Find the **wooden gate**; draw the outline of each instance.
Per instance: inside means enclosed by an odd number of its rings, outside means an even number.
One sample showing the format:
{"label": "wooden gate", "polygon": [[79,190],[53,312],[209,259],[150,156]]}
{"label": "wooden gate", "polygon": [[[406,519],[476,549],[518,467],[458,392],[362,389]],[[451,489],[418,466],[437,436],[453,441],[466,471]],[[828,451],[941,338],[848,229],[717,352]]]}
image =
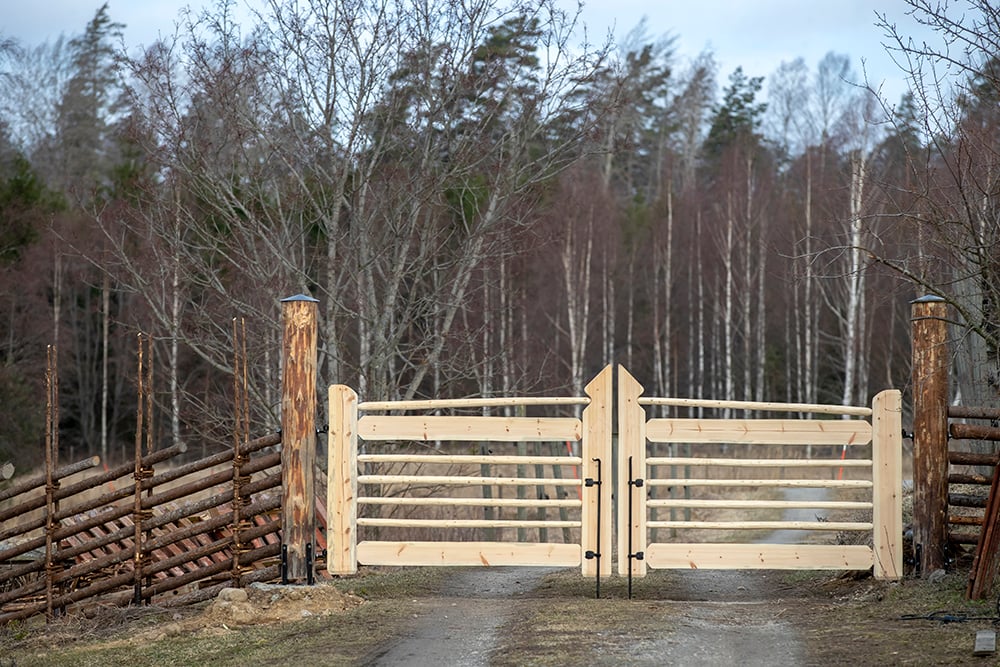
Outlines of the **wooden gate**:
{"label": "wooden gate", "polygon": [[[621,575],[642,576],[650,568],[765,569],[873,569],[877,579],[900,579],[902,572],[901,482],[901,392],[886,390],[875,397],[872,408],[716,401],[642,397],[643,387],[622,367],[618,379],[619,443],[618,570]],[[646,408],[720,412],[744,416],[738,419],[647,418]],[[830,543],[809,543],[809,537],[825,531],[861,537]],[[766,412],[780,412],[797,418],[767,419],[749,417]],[[788,517],[793,510],[813,513],[812,520]],[[788,498],[792,490],[813,490],[812,496]],[[815,516],[827,512],[845,516],[837,520]],[[713,541],[692,536],[721,535]]]}
{"label": "wooden gate", "polygon": [[[358,403],[357,393],[342,384],[330,387],[329,478],[327,568],[333,574],[353,574],[359,565],[580,566],[583,575],[611,575],[611,473],[612,367],[608,366],[585,387],[586,397],[527,398],[496,398]],[[580,411],[582,416],[527,416],[528,412]],[[467,412],[496,410],[504,410],[512,416],[474,415]],[[560,542],[549,538],[550,532],[563,538]],[[468,536],[486,534],[485,540]]]}

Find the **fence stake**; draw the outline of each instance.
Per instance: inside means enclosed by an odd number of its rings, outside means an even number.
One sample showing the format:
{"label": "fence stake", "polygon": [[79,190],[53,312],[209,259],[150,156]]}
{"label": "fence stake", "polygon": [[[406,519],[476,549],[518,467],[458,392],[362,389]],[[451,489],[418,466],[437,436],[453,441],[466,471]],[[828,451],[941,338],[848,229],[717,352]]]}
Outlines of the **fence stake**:
{"label": "fence stake", "polygon": [[913,473],[914,481],[914,547],[920,553],[919,572],[925,576],[944,567],[947,536],[947,504],[948,482],[947,440],[948,398],[946,302],[937,296],[926,296],[911,302],[912,343],[913,433],[914,451]]}
{"label": "fence stake", "polygon": [[46,531],[45,554],[46,590],[46,622],[51,622],[54,617],[53,599],[54,595],[53,584],[57,560],[55,553],[59,545],[52,537],[60,524],[54,519],[58,508],[58,501],[54,497],[60,481],[53,476],[58,462],[59,436],[58,395],[58,355],[56,346],[50,345],[48,349],[48,359],[46,379],[47,383],[46,437],[45,450],[46,478],[45,494],[46,504]]}
{"label": "fence stake", "polygon": [[282,425],[282,544],[287,550],[286,582],[309,582],[312,578],[311,565],[315,532],[315,489],[314,470],[316,459],[316,437],[315,433],[316,397],[317,325],[318,300],[304,295],[298,295],[282,300],[283,338],[283,369],[281,421]]}

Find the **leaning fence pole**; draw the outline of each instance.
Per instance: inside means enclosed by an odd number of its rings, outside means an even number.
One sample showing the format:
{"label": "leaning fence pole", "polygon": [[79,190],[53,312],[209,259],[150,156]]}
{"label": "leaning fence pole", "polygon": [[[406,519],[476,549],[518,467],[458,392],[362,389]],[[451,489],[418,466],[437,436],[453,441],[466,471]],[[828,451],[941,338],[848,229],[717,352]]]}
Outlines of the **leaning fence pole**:
{"label": "leaning fence pole", "polygon": [[914,513],[913,539],[921,575],[925,576],[945,566],[945,548],[947,540],[948,466],[947,450],[948,406],[947,304],[938,296],[925,296],[911,302],[913,420],[913,443]]}
{"label": "leaning fence pole", "polygon": [[315,489],[314,471],[316,460],[316,441],[315,422],[316,408],[317,318],[318,300],[304,295],[298,295],[282,300],[283,341],[283,365],[281,416],[282,436],[282,582],[313,583],[313,566],[315,554]]}

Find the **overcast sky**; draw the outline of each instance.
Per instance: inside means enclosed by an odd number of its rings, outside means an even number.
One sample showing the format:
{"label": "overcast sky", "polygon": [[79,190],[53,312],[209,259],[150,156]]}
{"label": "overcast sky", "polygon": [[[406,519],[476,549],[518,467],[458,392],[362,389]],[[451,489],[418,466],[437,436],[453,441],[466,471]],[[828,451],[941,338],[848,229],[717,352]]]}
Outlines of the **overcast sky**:
{"label": "overcast sky", "polygon": [[[860,80],[863,58],[868,78],[876,86],[884,81],[884,93],[891,102],[897,102],[906,85],[881,44],[887,41],[882,31],[875,27],[875,12],[886,13],[902,32],[923,39],[930,35],[905,14],[908,8],[904,0],[585,0],[582,20],[599,35],[612,28],[620,38],[646,16],[651,36],[674,35],[679,58],[690,59],[707,48],[714,52],[720,65],[719,80],[725,85],[731,72],[739,65],[751,76],[769,76],[781,63],[802,56],[812,71],[827,51],[849,56]],[[23,0],[6,4],[0,19],[0,32],[27,45],[81,33],[100,5],[100,0]],[[126,24],[125,39],[130,48],[153,42],[159,33],[170,34],[181,7],[190,6],[196,9],[213,3],[202,0],[109,0],[111,20]],[[264,0],[236,0],[237,5],[262,5]],[[559,0],[563,5],[572,6],[574,0]]]}

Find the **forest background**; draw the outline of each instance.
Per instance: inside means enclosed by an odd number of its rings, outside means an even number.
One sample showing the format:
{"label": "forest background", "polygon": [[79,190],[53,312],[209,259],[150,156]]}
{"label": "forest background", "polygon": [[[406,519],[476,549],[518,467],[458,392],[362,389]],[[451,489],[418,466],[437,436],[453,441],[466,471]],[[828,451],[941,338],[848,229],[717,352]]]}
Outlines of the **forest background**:
{"label": "forest background", "polygon": [[226,1],[183,20],[175,33],[134,55],[125,52],[106,4],[76,37],[32,45],[0,37],[0,459],[29,467],[43,455],[47,345],[57,349],[61,447],[70,460],[95,453],[110,461],[126,456],[135,441],[137,332],[153,336],[158,443],[186,442],[197,453],[230,445],[233,428],[234,317],[246,322],[252,421],[260,433],[280,424],[280,299],[303,292],[320,301],[319,386],[348,383],[365,399],[553,394],[581,395],[586,381],[607,363],[623,363],[656,395],[856,405],[883,389],[908,387],[910,299],[929,293],[951,304],[955,399],[974,405],[998,406],[1000,269],[1000,11],[985,0],[951,3],[905,0],[916,19],[942,37],[937,48],[883,26],[912,89],[895,101],[855,82],[848,54],[829,53],[812,72],[801,59],[785,62],[767,79],[719,71],[710,51],[679,67],[671,37],[651,37],[642,24],[620,41],[587,42],[579,18],[547,0],[270,0],[253,21],[236,22]]}

